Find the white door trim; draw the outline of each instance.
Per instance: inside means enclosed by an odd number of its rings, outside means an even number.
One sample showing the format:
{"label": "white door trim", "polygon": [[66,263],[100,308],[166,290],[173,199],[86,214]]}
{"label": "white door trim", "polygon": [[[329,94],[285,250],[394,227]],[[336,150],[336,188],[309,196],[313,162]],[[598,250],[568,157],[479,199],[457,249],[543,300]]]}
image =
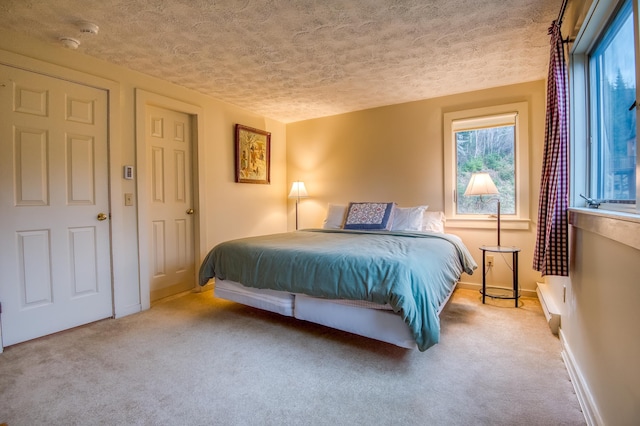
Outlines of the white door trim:
{"label": "white door trim", "polygon": [[117,317],[140,311],[140,303],[128,304],[121,295],[126,294],[126,288],[130,282],[123,276],[127,268],[126,259],[120,259],[114,255],[114,248],[123,246],[127,244],[127,235],[125,231],[124,213],[122,204],[113,200],[121,200],[122,188],[121,172],[122,156],[121,144],[114,142],[114,137],[121,134],[120,109],[120,83],[61,66],[6,51],[0,49],[0,63],[13,67],[48,76],[101,89],[107,91],[108,99],[108,128],[109,200],[111,235],[111,273],[114,316]]}
{"label": "white door trim", "polygon": [[205,193],[198,188],[204,188],[204,157],[203,153],[204,131],[204,113],[201,107],[140,89],[136,89],[135,93],[136,123],[136,177],[138,197],[138,242],[141,306],[143,310],[150,308],[150,279],[148,267],[150,261],[147,246],[150,237],[147,226],[149,216],[147,203],[142,201],[147,190],[147,155],[145,135],[145,111],[147,104],[184,113],[193,117],[192,125],[193,173],[193,198],[195,214],[194,229],[194,259],[196,263],[194,281],[194,289],[198,286],[198,272],[202,254],[207,249],[201,245],[206,241],[201,236],[206,233]]}

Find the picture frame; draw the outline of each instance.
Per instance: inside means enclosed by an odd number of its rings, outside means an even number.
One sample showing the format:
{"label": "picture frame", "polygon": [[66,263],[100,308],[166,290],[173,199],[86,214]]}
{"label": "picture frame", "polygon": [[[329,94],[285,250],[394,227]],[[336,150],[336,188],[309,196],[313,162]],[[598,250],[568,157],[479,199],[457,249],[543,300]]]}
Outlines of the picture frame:
{"label": "picture frame", "polygon": [[235,131],[235,180],[239,183],[270,184],[270,143],[271,133],[239,124],[236,124]]}

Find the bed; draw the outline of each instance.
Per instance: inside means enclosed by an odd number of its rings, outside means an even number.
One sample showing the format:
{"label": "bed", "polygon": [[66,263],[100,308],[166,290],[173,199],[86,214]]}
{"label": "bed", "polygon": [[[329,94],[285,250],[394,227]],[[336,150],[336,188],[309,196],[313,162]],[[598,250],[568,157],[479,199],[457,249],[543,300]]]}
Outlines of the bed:
{"label": "bed", "polygon": [[331,213],[331,207],[322,229],[308,229],[292,232],[245,238],[224,242],[213,248],[205,258],[200,269],[200,284],[204,285],[215,277],[215,296],[258,308],[335,328],[408,348],[418,348],[422,352],[438,342],[440,331],[439,314],[463,272],[472,274],[477,265],[460,239],[454,235],[403,226],[402,231],[388,226],[384,229],[345,229],[345,223],[340,227],[327,226]]}

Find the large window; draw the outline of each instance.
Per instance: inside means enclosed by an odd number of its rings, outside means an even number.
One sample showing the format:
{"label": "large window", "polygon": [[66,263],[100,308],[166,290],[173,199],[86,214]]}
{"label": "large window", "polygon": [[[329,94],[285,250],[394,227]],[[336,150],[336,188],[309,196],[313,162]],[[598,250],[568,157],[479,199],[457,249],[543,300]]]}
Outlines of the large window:
{"label": "large window", "polygon": [[[529,200],[528,183],[528,106],[526,102],[516,103],[476,109],[452,112],[444,114],[445,144],[445,213],[447,217],[447,225],[453,227],[488,227],[495,226],[493,217],[497,211],[496,199],[500,199],[503,228],[520,229],[528,227]],[[488,172],[500,193],[495,196],[464,196],[472,175],[477,172]]]}
{"label": "large window", "polygon": [[468,119],[456,120],[452,123],[456,153],[456,214],[460,215],[481,214],[492,214],[495,210],[495,206],[487,201],[476,196],[467,196],[463,194],[473,174],[477,172],[488,172],[499,191],[502,214],[515,214],[516,195],[515,190],[515,144],[516,114],[512,113],[504,116],[492,116]]}
{"label": "large window", "polygon": [[638,211],[636,202],[639,190],[637,183],[639,165],[637,147],[637,111],[636,107],[637,91],[636,81],[638,69],[636,57],[638,39],[635,35],[634,4],[637,0],[616,1],[612,0],[601,0],[596,4],[581,31],[572,52],[571,63],[572,107],[573,111],[572,150],[573,205],[582,206],[585,202],[577,195],[584,194],[598,201],[601,209]]}
{"label": "large window", "polygon": [[591,151],[590,195],[594,198],[607,201],[635,203],[636,195],[636,113],[633,107],[636,89],[635,58],[633,46],[634,36],[632,4],[627,0],[598,41],[589,57],[591,124],[592,145]]}

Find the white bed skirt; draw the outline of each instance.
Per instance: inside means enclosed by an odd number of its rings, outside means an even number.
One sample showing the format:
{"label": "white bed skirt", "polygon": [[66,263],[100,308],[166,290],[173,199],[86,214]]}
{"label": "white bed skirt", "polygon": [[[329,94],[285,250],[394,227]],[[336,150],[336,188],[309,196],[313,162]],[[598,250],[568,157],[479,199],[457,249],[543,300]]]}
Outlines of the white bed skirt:
{"label": "white bed skirt", "polygon": [[305,295],[295,295],[294,313],[296,318],[320,324],[337,329],[389,343],[405,348],[413,349],[417,348],[415,340],[408,326],[399,315],[390,310],[373,309],[332,302],[328,300],[310,297]]}
{"label": "white bed skirt", "polygon": [[214,296],[228,300],[287,316],[316,323],[337,329],[411,349],[418,348],[407,324],[394,312],[379,306],[374,309],[335,301],[310,297],[305,295],[276,291],[250,288],[236,282],[216,279]]}
{"label": "white bed skirt", "polygon": [[215,279],[214,296],[221,298],[286,316],[294,316],[294,295],[289,293],[271,290],[250,288],[234,281]]}

